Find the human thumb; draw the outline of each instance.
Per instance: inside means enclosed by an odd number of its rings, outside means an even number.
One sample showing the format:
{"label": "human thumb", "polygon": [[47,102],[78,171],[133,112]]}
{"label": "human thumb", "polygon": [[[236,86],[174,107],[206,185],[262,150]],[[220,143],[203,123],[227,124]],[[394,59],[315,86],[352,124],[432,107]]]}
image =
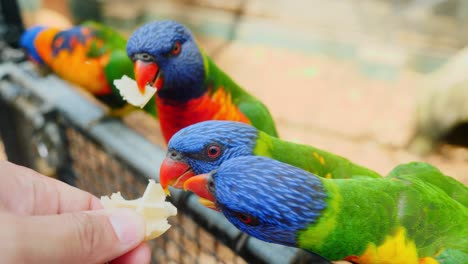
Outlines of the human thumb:
{"label": "human thumb", "polygon": [[21,263],[104,263],[122,255],[139,245],[143,241],[145,230],[144,220],[142,216],[128,209],[117,209],[110,211],[105,210],[70,213],[58,215],[40,216],[33,216],[25,218],[19,218],[18,243],[20,250],[18,256]]}

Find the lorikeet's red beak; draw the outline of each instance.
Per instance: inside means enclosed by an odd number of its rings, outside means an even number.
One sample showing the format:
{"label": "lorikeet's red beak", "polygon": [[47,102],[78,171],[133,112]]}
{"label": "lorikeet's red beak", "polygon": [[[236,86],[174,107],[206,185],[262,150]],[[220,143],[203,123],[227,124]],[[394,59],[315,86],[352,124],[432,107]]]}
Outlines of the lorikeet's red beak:
{"label": "lorikeet's red beak", "polygon": [[134,69],[135,77],[140,93],[144,95],[146,84],[154,87],[158,90],[162,88],[163,82],[163,78],[158,66],[155,62],[147,62],[140,60],[136,60],[134,63]]}
{"label": "lorikeet's red beak", "polygon": [[215,199],[211,192],[209,191],[209,187],[211,175],[210,172],[206,174],[202,174],[194,176],[189,179],[185,181],[183,187],[185,191],[191,191],[200,197],[199,202],[203,205],[211,209],[218,211],[218,210],[215,204]]}
{"label": "lorikeet's red beak", "polygon": [[160,169],[160,183],[167,195],[170,195],[168,188],[170,186],[177,188],[182,188],[185,181],[195,175],[191,168],[188,164],[184,162],[179,160],[175,160],[170,157],[166,157],[162,163]]}

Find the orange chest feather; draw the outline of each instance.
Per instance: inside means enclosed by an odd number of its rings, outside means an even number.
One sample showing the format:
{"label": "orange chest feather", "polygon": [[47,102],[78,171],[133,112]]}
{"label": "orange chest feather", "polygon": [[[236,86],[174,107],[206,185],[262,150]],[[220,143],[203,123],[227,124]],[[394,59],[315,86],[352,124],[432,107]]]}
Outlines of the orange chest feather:
{"label": "orange chest feather", "polygon": [[206,93],[201,97],[182,103],[167,100],[157,97],[157,103],[158,113],[163,134],[167,142],[176,132],[183,128],[196,123],[209,120],[228,120],[237,121],[250,124],[250,120],[245,116],[231,100],[231,95],[220,88],[219,89],[210,96],[210,95]]}
{"label": "orange chest feather", "polygon": [[66,80],[76,84],[87,90],[91,93],[97,95],[103,95],[111,92],[111,90],[104,73],[104,68],[109,60],[109,55],[105,54],[97,57],[88,57],[87,53],[88,53],[92,41],[87,41],[84,45],[80,43],[75,44],[71,50],[65,49],[58,51],[55,56],[50,56],[50,59],[45,61],[49,66],[57,75]]}

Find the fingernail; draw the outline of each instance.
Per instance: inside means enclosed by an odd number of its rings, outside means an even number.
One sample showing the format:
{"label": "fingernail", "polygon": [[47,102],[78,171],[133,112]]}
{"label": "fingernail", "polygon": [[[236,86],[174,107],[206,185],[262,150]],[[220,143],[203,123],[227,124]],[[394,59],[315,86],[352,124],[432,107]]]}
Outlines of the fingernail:
{"label": "fingernail", "polygon": [[132,244],[143,241],[145,228],[145,224],[142,216],[133,211],[129,209],[117,209],[112,211],[109,219],[113,227],[114,231],[121,242],[125,244]]}

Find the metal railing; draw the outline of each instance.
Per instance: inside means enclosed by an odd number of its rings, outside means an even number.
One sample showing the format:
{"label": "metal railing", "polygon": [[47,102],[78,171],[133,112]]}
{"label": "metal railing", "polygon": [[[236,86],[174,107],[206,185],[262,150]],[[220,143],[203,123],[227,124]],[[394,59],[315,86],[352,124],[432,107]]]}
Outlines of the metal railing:
{"label": "metal railing", "polygon": [[[159,166],[165,155],[165,150],[153,144],[117,119],[106,119],[91,126],[93,121],[105,115],[105,111],[89,100],[74,88],[53,75],[42,77],[36,74],[29,62],[0,64],[0,131],[9,160],[28,166],[99,196],[119,191],[127,198],[141,197],[149,178],[158,179]],[[162,236],[152,241],[153,263],[327,263],[312,255],[299,250],[263,242],[245,235],[229,223],[221,214],[201,206],[194,195],[180,191],[173,194],[169,199],[178,209],[178,215],[169,219],[172,228]]]}

